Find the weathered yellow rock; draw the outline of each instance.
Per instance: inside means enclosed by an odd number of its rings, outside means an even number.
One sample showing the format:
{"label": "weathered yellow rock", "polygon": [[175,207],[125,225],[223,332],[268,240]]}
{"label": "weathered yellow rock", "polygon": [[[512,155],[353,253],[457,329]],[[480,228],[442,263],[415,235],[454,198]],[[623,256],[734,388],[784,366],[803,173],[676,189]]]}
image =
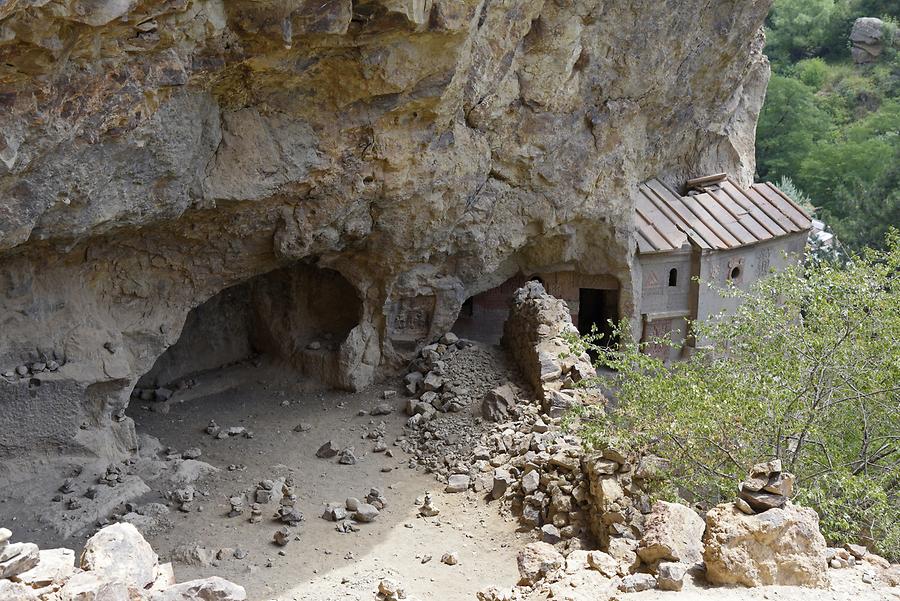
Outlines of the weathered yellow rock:
{"label": "weathered yellow rock", "polygon": [[703,558],[706,563],[706,579],[715,584],[739,584],[750,587],[766,585],[782,585],[816,587],[828,586],[825,539],[819,531],[819,518],[814,510],[797,506],[789,502],[782,508],[776,508],[754,515],[747,515],[730,503],[718,505],[707,513]]}

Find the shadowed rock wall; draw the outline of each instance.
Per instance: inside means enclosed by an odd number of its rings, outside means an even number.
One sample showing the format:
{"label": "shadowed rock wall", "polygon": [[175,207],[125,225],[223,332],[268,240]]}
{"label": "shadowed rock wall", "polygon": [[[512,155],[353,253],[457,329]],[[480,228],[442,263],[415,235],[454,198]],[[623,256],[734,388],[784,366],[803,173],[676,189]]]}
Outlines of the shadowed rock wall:
{"label": "shadowed rock wall", "polygon": [[633,197],[638,183],[655,176],[674,184],[700,174],[725,170],[746,184],[752,175],[754,130],[768,75],[759,32],[770,0],[679,0],[277,0],[6,0],[0,11],[0,373],[54,359],[60,368],[0,380],[0,456],[80,451],[110,455],[126,453],[135,445],[129,421],[116,421],[137,379],[177,340],[188,312],[225,288],[301,260],[338,272],[357,289],[363,313],[341,349],[338,365],[348,387],[362,387],[376,372],[401,362],[421,340],[450,329],[465,298],[498,285],[516,273],[574,269],[586,274],[611,274],[621,282],[624,312],[640,293],[631,278]]}

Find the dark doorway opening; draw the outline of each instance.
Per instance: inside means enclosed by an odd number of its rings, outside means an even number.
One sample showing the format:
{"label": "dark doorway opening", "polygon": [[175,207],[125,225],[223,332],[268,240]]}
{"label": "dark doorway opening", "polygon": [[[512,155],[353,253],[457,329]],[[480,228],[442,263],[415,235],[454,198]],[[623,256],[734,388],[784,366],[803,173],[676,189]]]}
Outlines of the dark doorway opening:
{"label": "dark doorway opening", "polygon": [[613,336],[613,324],[618,321],[619,290],[580,288],[579,293],[578,330],[583,335],[592,333],[595,329],[599,337],[595,342],[602,346],[610,346],[614,343]]}

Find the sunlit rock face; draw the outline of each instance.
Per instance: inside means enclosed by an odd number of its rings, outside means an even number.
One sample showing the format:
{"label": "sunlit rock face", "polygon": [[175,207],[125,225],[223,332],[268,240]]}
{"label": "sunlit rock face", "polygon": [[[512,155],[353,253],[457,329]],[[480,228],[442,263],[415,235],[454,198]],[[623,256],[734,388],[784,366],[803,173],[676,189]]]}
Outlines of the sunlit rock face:
{"label": "sunlit rock face", "polygon": [[[128,453],[135,444],[132,424],[122,413],[136,382],[179,337],[189,311],[222,291],[268,273],[302,265],[302,281],[316,270],[338,275],[355,289],[355,325],[329,348],[330,383],[356,389],[405,358],[417,342],[449,329],[466,297],[496,285],[518,272],[567,270],[618,277],[624,313],[634,301],[632,199],[638,183],[655,176],[676,185],[690,176],[725,170],[746,184],[753,173],[753,132],[769,74],[759,31],[770,0],[554,0],[0,0],[0,372],[28,371],[0,379],[0,456],[82,450],[109,456]],[[288,362],[304,362],[299,344],[275,344]],[[313,302],[304,294],[278,301],[304,303]],[[59,363],[54,372],[30,365]],[[283,322],[288,338],[297,319]],[[271,315],[291,313],[281,305]]]}

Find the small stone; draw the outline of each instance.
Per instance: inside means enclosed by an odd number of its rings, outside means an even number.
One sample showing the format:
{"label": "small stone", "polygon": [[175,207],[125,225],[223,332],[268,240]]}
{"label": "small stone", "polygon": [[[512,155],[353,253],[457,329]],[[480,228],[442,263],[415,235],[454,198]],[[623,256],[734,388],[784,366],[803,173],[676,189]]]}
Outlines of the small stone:
{"label": "small stone", "polygon": [[763,512],[769,509],[776,508],[780,508],[784,506],[787,500],[786,496],[764,492],[759,492],[741,491],[738,498],[743,499],[755,512]]}
{"label": "small stone", "polygon": [[340,506],[328,506],[323,513],[322,518],[328,521],[337,522],[342,520],[347,517],[347,511],[344,507]]}
{"label": "small stone", "polygon": [[454,474],[449,477],[445,492],[450,493],[457,493],[466,491],[469,486],[469,476],[462,474]]}
{"label": "small stone", "polygon": [[32,569],[39,563],[40,556],[38,546],[32,543],[14,543],[5,545],[0,553],[0,579],[13,577]]}
{"label": "small stone", "polygon": [[603,551],[589,551],[587,561],[591,568],[596,570],[604,576],[608,578],[615,578],[619,572],[619,565],[615,558]]}
{"label": "small stone", "polygon": [[347,510],[351,512],[355,512],[359,508],[360,502],[357,498],[352,497],[348,497],[345,501],[345,506]]}
{"label": "small stone", "polygon": [[336,456],[340,451],[339,447],[336,446],[332,441],[328,441],[319,448],[316,453],[316,457],[321,458],[332,458]]}
{"label": "small stone", "polygon": [[366,523],[371,522],[379,515],[379,510],[374,506],[368,503],[360,503],[353,514],[353,518],[357,521]]}
{"label": "small stone", "polygon": [[312,424],[306,422],[302,422],[292,429],[295,432],[309,432],[312,428]]}
{"label": "small stone", "polygon": [[313,341],[308,344],[307,344],[306,348],[310,350],[319,350],[323,347],[320,341]]}
{"label": "small stone", "polygon": [[304,519],[303,513],[296,508],[282,505],[277,511],[276,516],[282,523],[285,523],[291,526],[295,526]]}
{"label": "small stone", "polygon": [[526,495],[533,494],[538,489],[540,482],[540,473],[536,470],[532,470],[523,477],[521,482],[522,488]]}
{"label": "small stone", "polygon": [[393,407],[388,403],[379,403],[370,412],[372,416],[378,416],[391,414],[393,411]]}
{"label": "small stone", "polygon": [[291,533],[287,528],[281,528],[274,533],[273,538],[274,542],[278,545],[283,547],[287,545],[290,541]]}
{"label": "small stone", "polygon": [[628,593],[639,592],[651,589],[656,586],[656,577],[650,574],[638,573],[624,577],[618,587],[620,591]]}
{"label": "small stone", "polygon": [[459,563],[459,559],[458,552],[454,551],[452,552],[446,553],[441,557],[441,562],[447,565],[456,565]]}
{"label": "small stone", "polygon": [[738,496],[735,500],[735,506],[742,512],[749,515],[752,515],[756,513],[748,503]]}
{"label": "small stone", "polygon": [[202,451],[199,448],[193,447],[185,450],[182,454],[182,458],[188,460],[196,460],[202,455]]}
{"label": "small stone", "polygon": [[502,498],[513,483],[515,481],[508,470],[502,468],[498,468],[494,470],[491,493],[491,497],[495,500]]}
{"label": "small stone", "polygon": [[346,465],[354,465],[357,463],[357,459],[354,453],[354,447],[349,447],[340,451],[339,464]]}
{"label": "small stone", "polygon": [[674,591],[680,591],[683,586],[683,582],[688,566],[682,563],[670,562],[664,562],[659,564],[657,571],[657,587],[663,590]]}
{"label": "small stone", "polygon": [[378,586],[379,599],[383,599],[385,601],[396,601],[406,598],[406,594],[400,583],[392,579],[382,579]]}
{"label": "small stone", "polygon": [[562,540],[559,528],[552,524],[546,524],[541,527],[542,541],[550,544],[556,544]]}
{"label": "small stone", "polygon": [[519,585],[530,586],[547,577],[555,574],[565,567],[565,559],[553,546],[542,542],[535,542],[527,545],[518,552],[517,563],[520,576]]}

